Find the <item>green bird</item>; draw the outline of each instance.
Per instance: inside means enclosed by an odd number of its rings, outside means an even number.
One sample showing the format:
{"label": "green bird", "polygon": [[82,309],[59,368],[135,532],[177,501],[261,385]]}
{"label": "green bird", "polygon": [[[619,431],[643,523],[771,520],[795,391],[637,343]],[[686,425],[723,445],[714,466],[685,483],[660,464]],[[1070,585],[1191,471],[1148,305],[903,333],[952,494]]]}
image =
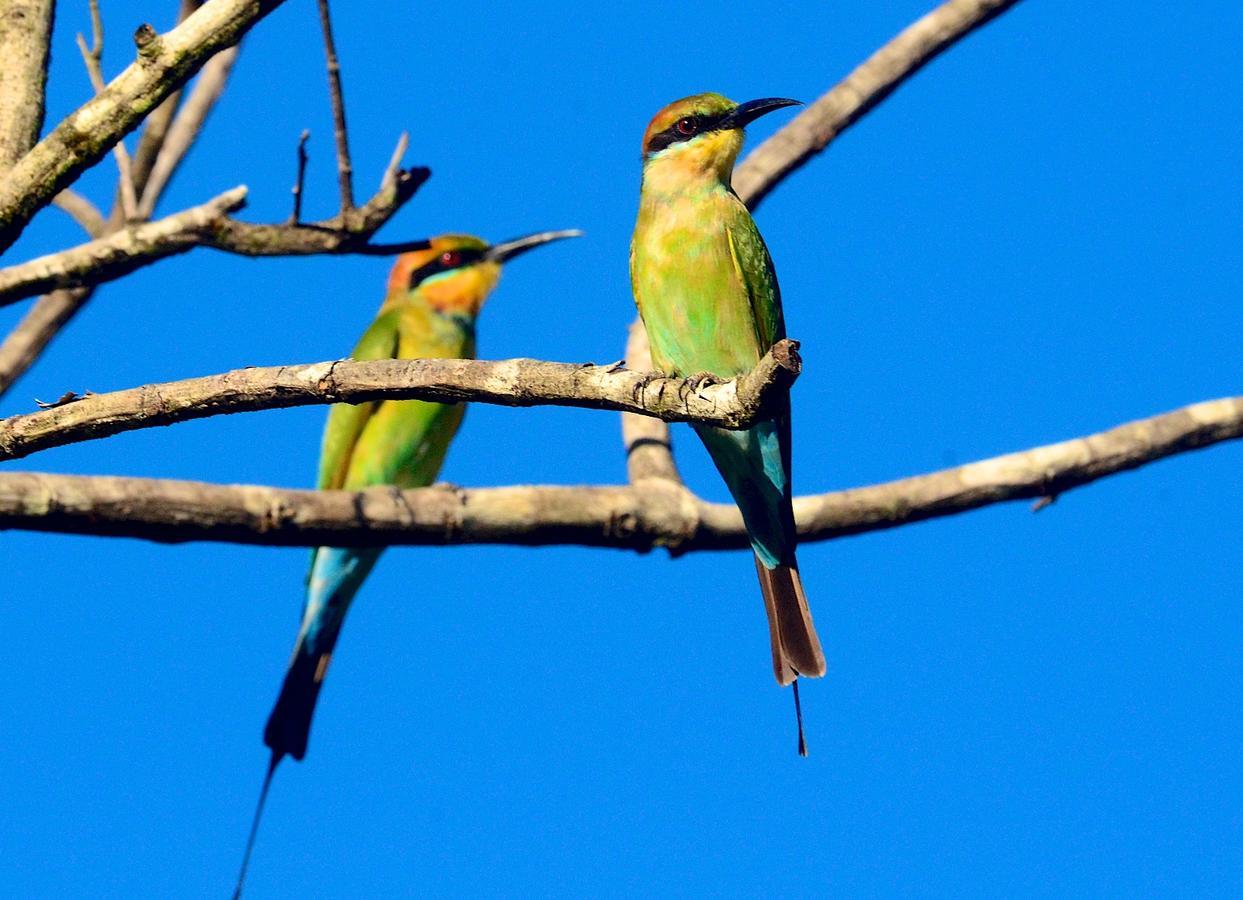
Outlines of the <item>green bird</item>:
{"label": "green bird", "polygon": [[[731,189],[731,173],[744,139],[744,127],[759,116],[799,102],[785,99],[762,99],[738,104],[715,92],[680,99],[661,110],[650,122],[643,139],[643,173],[638,216],[631,246],[630,268],[633,292],[648,335],[654,366],[666,374],[687,377],[705,373],[725,379],[750,371],[775,342],[786,337],[778,284],[768,250],[747,208]],[[780,686],[794,683],[797,704],[797,678],[823,676],[826,662],[806,600],[795,555],[796,535],[792,504],[789,400],[775,416],[741,431],[701,426],[695,427],[741,511],[751,541],[768,618],[774,673]],[[800,753],[805,751],[800,726]]]}
{"label": "green bird", "polygon": [[[478,237],[451,234],[429,239],[426,248],[400,255],[390,274],[387,294],[378,314],[351,354],[353,360],[476,357],[476,317],[500,278],[502,265],[520,254],[551,241],[580,235],[578,231],[547,231],[490,246]],[[334,405],[329,412],[319,465],[318,488],[356,490],[377,485],[411,488],[433,484],[464,416],[465,405],[407,400]],[[300,761],[306,753],[311,722],[325,675],[352,600],[380,556],[382,548],[319,548],[313,551],[302,621],[284,680],[263,735],[271,755],[235,893],[238,897],[264,803],[276,765],[287,755]]]}

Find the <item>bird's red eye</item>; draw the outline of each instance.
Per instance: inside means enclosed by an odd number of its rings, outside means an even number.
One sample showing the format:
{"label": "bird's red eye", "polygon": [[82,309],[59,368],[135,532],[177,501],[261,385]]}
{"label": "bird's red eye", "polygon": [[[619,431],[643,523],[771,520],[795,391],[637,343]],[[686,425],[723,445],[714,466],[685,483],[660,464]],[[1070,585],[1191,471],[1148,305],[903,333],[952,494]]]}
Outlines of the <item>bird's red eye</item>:
{"label": "bird's red eye", "polygon": [[446,251],[441,255],[440,260],[441,264],[446,268],[454,268],[461,264],[461,254],[457,251]]}
{"label": "bird's red eye", "polygon": [[679,134],[686,136],[690,136],[695,134],[698,128],[696,120],[692,117],[688,116],[678,120],[674,125]]}

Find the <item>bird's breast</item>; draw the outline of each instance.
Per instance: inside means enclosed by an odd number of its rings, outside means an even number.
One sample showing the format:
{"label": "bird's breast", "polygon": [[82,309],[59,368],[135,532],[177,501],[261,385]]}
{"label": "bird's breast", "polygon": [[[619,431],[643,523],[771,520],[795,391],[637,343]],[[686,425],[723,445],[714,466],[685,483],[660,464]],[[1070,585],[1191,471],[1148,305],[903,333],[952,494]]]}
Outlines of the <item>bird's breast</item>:
{"label": "bird's breast", "polygon": [[645,191],[632,244],[631,265],[632,291],[648,332],[654,363],[664,372],[682,375],[710,372],[727,377],[750,370],[758,359],[753,311],[732,252],[728,229],[739,214],[748,215],[737,199],[722,187],[717,191],[669,196]]}

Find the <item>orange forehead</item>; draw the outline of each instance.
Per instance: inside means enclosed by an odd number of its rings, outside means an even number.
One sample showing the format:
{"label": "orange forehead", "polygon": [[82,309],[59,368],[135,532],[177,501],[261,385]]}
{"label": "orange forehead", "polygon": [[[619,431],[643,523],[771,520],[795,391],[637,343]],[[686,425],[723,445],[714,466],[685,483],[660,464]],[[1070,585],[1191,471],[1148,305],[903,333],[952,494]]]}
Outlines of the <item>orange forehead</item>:
{"label": "orange forehead", "polygon": [[643,138],[643,150],[646,151],[652,138],[670,128],[681,118],[694,115],[715,115],[727,112],[738,105],[721,94],[709,92],[689,96],[672,102],[660,110],[649,123]]}
{"label": "orange forehead", "polygon": [[481,250],[487,248],[487,243],[476,237],[458,234],[449,234],[430,238],[428,248],[405,253],[397,257],[388,280],[388,294],[407,289],[413,272],[430,262],[444,252],[468,249]]}

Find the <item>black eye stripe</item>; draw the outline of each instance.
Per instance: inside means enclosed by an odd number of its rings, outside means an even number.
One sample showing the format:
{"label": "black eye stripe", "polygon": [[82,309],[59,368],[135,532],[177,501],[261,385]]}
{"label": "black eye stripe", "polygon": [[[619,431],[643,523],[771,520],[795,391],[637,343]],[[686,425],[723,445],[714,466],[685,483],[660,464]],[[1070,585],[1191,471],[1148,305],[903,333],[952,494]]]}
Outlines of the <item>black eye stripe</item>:
{"label": "black eye stripe", "polygon": [[[728,114],[714,115],[697,115],[681,117],[668,128],[652,137],[649,141],[644,151],[648,154],[657,153],[676,143],[688,141],[700,135],[717,130],[721,127]],[[692,134],[682,134],[677,125],[686,118],[692,119],[697,126]]]}
{"label": "black eye stripe", "polygon": [[446,271],[464,268],[481,260],[484,256],[484,251],[477,249],[463,249],[454,251],[459,257],[457,264],[453,266],[446,266],[442,260],[443,253],[412,272],[409,281],[409,288],[413,288],[431,276]]}

